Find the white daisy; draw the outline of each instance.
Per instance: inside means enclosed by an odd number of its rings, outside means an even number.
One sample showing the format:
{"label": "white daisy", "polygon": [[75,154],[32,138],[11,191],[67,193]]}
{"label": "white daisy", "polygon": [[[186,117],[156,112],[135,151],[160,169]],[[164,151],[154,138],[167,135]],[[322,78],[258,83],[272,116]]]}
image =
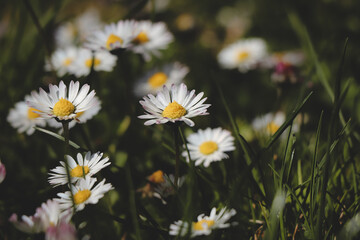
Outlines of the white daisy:
{"label": "white daisy", "polygon": [[149,119],[143,124],[147,125],[158,124],[163,124],[169,122],[176,123],[174,122],[183,121],[191,127],[195,125],[193,121],[190,118],[201,115],[208,115],[207,109],[211,104],[203,104],[207,98],[200,99],[203,97],[204,93],[202,92],[195,96],[195,90],[188,92],[185,84],[181,83],[180,85],[172,85],[170,89],[166,86],[164,86],[162,91],[159,91],[155,98],[152,94],[146,95],[140,103],[146,111],[145,115],[137,116],[141,119]]}
{"label": "white daisy", "polygon": [[26,96],[25,97],[25,101],[22,101],[15,104],[15,108],[11,109],[10,110],[9,114],[7,117],[7,121],[13,126],[11,127],[17,128],[18,133],[26,132],[27,136],[33,134],[35,130],[34,128],[35,126],[39,126],[43,127],[47,124],[45,120],[40,118],[40,114],[38,112],[39,110],[28,106],[27,101],[31,101],[32,97],[28,95]]}
{"label": "white daisy", "polygon": [[78,53],[78,49],[74,47],[66,47],[68,48],[58,49],[51,55],[50,60],[51,61],[46,61],[45,68],[46,71],[52,71],[52,70],[56,71],[57,75],[57,76],[61,77],[67,74],[71,74],[71,66],[73,65],[74,61],[77,57]]}
{"label": "white daisy", "polygon": [[[195,237],[201,235],[210,235],[213,229],[221,229],[230,227],[233,224],[226,223],[230,218],[236,214],[236,211],[233,209],[228,210],[225,206],[225,208],[221,209],[217,215],[216,212],[216,207],[211,210],[210,216],[205,216],[205,214],[202,214],[197,217],[197,222],[193,222],[191,225],[191,237]],[[185,236],[189,228],[189,224],[180,220],[170,225],[170,229],[169,234],[176,236],[180,235],[181,236]]]}
{"label": "white daisy", "polygon": [[160,54],[159,50],[166,49],[169,44],[173,41],[173,36],[168,30],[165,23],[161,22],[155,23],[150,22],[152,21],[139,21],[136,25],[135,34],[135,38],[132,40],[133,46],[131,49],[136,53],[142,54],[145,60],[147,61],[151,60],[151,55],[159,56]]}
{"label": "white daisy", "polygon": [[17,213],[16,215],[15,213],[10,216],[9,221],[19,230],[26,233],[40,233],[42,230],[41,218],[35,214],[34,216],[30,216],[22,215],[20,222],[18,219]]}
{"label": "white daisy", "polygon": [[225,68],[230,69],[238,68],[239,71],[244,73],[248,71],[256,68],[260,62],[267,54],[266,48],[266,44],[263,39],[257,38],[248,38],[250,39],[241,40],[234,43],[221,50],[218,56],[218,61],[221,67]]}
{"label": "white daisy", "polygon": [[76,119],[78,113],[83,112],[89,109],[96,104],[94,99],[95,93],[93,89],[89,94],[90,86],[85,83],[79,91],[79,82],[75,82],[71,81],[68,92],[66,86],[62,80],[58,86],[50,84],[49,87],[49,93],[47,93],[41,88],[39,89],[39,93],[34,90],[31,94],[33,99],[27,103],[32,107],[39,110],[39,114],[44,118],[55,118],[59,120],[67,120]]}
{"label": "white daisy", "polygon": [[103,197],[105,193],[114,188],[112,186],[109,182],[105,184],[105,179],[104,179],[94,187],[95,182],[97,181],[96,178],[92,178],[88,176],[84,177],[86,178],[81,178],[77,181],[76,185],[72,185],[72,191],[73,199],[72,199],[70,191],[64,193],[60,193],[56,194],[61,198],[56,200],[60,202],[60,208],[65,210],[73,207],[73,201],[77,212],[83,210],[86,204],[96,204],[99,200],[99,199]]}
{"label": "white daisy", "polygon": [[268,113],[262,116],[257,117],[253,120],[252,125],[255,131],[261,133],[266,134],[270,136],[276,133],[276,132],[285,121],[286,117],[284,113],[280,111],[275,114],[271,113]]}
{"label": "white daisy", "polygon": [[[86,110],[83,112],[79,112],[76,117],[77,121],[71,121],[69,124],[69,129],[75,126],[77,123],[82,124],[86,123],[87,121],[91,119],[100,111],[101,107],[101,102],[97,96],[94,96],[94,105],[90,108]],[[62,124],[54,119],[53,118],[51,119],[47,119],[47,122],[49,126],[55,128],[59,128],[61,133],[62,129]]]}
{"label": "white daisy", "polygon": [[[216,161],[220,161],[223,159],[228,158],[228,156],[225,152],[231,151],[235,150],[234,142],[234,138],[229,131],[219,128],[214,129],[208,128],[204,130],[197,130],[199,131],[188,136],[187,141],[189,142],[188,146],[190,154],[191,160],[195,162],[195,166],[202,164],[207,167],[211,164],[209,163]],[[184,151],[182,154],[187,160],[189,162],[187,151]]]}
{"label": "white daisy", "polygon": [[172,64],[168,64],[163,67],[159,69],[154,69],[150,71],[141,77],[135,85],[135,91],[134,89],[135,94],[139,97],[146,95],[150,93],[155,94],[162,89],[163,85],[170,86],[173,84],[180,84],[183,80],[186,75],[189,71],[188,67],[177,62]]}
{"label": "white daisy", "polygon": [[40,207],[36,209],[36,216],[40,217],[41,221],[42,229],[44,231],[50,227],[55,226],[59,223],[63,221],[64,222],[69,222],[72,216],[72,212],[70,211],[61,211],[60,206],[58,202],[54,200],[49,200],[45,203],[42,203]]}
{"label": "white daisy", "polygon": [[94,69],[96,71],[102,71],[111,72],[115,66],[116,65],[117,57],[113,55],[106,51],[97,51],[93,53],[91,50],[87,49],[80,49],[76,58],[73,63],[70,67],[70,72],[74,74],[76,77],[80,77],[89,75],[91,70],[92,65]]}
{"label": "white daisy", "polygon": [[100,29],[102,25],[100,18],[99,13],[95,8],[89,8],[83,13],[75,19],[71,21],[63,23],[56,29],[55,34],[55,42],[58,47],[65,47],[73,45],[80,45],[90,34],[96,30]]}
{"label": "white daisy", "polygon": [[[93,154],[92,155],[90,151],[85,154],[84,158],[80,153],[77,154],[77,158],[76,162],[70,155],[66,155],[67,162],[69,166],[69,170],[72,182],[73,183],[85,176],[92,176],[110,164],[108,156],[102,159],[103,153],[98,152]],[[55,187],[61,185],[67,184],[68,181],[65,162],[60,161],[61,166],[58,166],[50,171],[49,175],[49,183]]]}
{"label": "white daisy", "polygon": [[124,49],[130,46],[132,41],[136,35],[134,31],[136,22],[135,20],[122,20],[118,22],[106,25],[103,30],[96,31],[88,37],[86,44],[85,42],[85,47],[96,51],[100,50],[104,50],[111,51],[118,49]]}

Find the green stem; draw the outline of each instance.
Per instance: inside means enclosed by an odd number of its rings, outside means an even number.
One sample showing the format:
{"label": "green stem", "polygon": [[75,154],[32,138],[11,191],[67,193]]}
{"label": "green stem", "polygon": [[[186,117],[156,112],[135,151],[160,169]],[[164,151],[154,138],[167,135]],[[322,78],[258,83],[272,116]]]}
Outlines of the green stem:
{"label": "green stem", "polygon": [[[173,129],[174,135],[175,153],[175,174],[174,185],[177,190],[178,186],[179,170],[179,160],[180,162],[179,155],[179,143],[178,139],[179,137],[179,133],[176,125],[174,123]],[[180,126],[179,127],[180,129]]]}
{"label": "green stem", "polygon": [[71,180],[70,169],[68,161],[66,157],[67,153],[68,155],[69,141],[69,122],[67,121],[62,121],[63,131],[64,138],[65,142],[64,153],[64,159],[66,172],[67,176],[67,180],[69,185],[70,191],[73,207],[74,213],[76,210],[75,205],[74,198],[72,190],[72,185]]}

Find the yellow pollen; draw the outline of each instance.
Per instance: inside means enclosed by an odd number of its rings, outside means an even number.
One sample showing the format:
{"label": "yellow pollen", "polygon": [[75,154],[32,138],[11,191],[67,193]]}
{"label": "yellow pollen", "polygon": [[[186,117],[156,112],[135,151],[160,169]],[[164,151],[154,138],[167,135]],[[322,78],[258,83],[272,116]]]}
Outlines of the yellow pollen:
{"label": "yellow pollen", "polygon": [[113,34],[110,34],[110,35],[107,40],[106,44],[106,48],[109,50],[112,50],[113,49],[113,45],[116,43],[120,43],[121,44],[123,43],[123,39]]}
{"label": "yellow pollen", "polygon": [[185,115],[186,113],[186,109],[179,104],[175,101],[174,101],[167,106],[162,113],[162,116],[168,118],[172,119],[176,119],[181,117]]}
{"label": "yellow pollen", "polygon": [[[93,59],[88,59],[85,61],[85,64],[89,69],[92,65]],[[98,66],[101,62],[99,59],[95,58],[94,61],[94,65],[93,63],[94,67]]]}
{"label": "yellow pollen", "polygon": [[68,66],[72,63],[73,60],[71,58],[67,58],[63,61],[63,65]]}
{"label": "yellow pollen", "polygon": [[84,114],[84,110],[83,112],[79,112],[76,114],[76,118],[78,118]]}
{"label": "yellow pollen", "polygon": [[249,53],[245,51],[241,51],[243,52],[239,52],[237,55],[237,58],[238,62],[242,62],[243,61],[247,58],[249,57]]}
{"label": "yellow pollen", "polygon": [[281,127],[279,126],[273,122],[270,122],[266,127],[269,133],[270,132],[272,135]]}
{"label": "yellow pollen", "polygon": [[70,173],[71,177],[82,177],[88,173],[89,173],[89,167],[87,166],[83,166],[77,165],[76,167],[72,169]]}
{"label": "yellow pollen", "polygon": [[163,171],[159,170],[158,170],[148,177],[148,180],[153,183],[161,183],[165,181],[163,175]]}
{"label": "yellow pollen", "polygon": [[27,114],[29,119],[35,119],[39,117],[41,116],[37,113],[33,111],[40,111],[34,108],[30,107],[28,108],[28,112]]}
{"label": "yellow pollen", "polygon": [[214,223],[214,220],[209,220],[203,219],[203,220],[196,222],[193,223],[193,229],[197,231],[204,230],[204,226],[203,228],[204,225],[208,227],[206,228],[209,228],[214,225],[215,221]]}
{"label": "yellow pollen", "polygon": [[205,155],[207,155],[211,154],[217,150],[218,148],[218,144],[213,141],[205,141],[207,142],[203,142],[199,147],[200,152]]}
{"label": "yellow pollen", "polygon": [[158,72],[151,76],[148,80],[149,85],[154,88],[157,88],[164,85],[165,84],[167,80],[167,76],[166,74],[162,72]]}
{"label": "yellow pollen", "polygon": [[65,99],[62,98],[54,105],[53,110],[54,115],[59,116],[61,117],[70,115],[70,114],[74,113],[75,109],[75,106],[69,101]]}
{"label": "yellow pollen", "polygon": [[134,43],[139,44],[143,44],[149,41],[149,39],[146,33],[142,32],[140,32],[137,37],[133,40]]}
{"label": "yellow pollen", "polygon": [[91,191],[86,189],[84,190],[80,190],[75,194],[74,194],[73,198],[74,196],[74,202],[76,205],[80,204],[84,202],[90,197],[91,193]]}

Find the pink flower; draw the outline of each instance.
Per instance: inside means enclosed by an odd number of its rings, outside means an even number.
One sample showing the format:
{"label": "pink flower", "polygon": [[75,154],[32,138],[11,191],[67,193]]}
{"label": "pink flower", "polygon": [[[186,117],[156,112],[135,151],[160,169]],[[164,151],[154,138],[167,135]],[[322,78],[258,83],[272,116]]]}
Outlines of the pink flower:
{"label": "pink flower", "polygon": [[6,175],[6,169],[4,165],[4,164],[1,163],[1,160],[0,162],[0,183],[3,182],[4,179]]}

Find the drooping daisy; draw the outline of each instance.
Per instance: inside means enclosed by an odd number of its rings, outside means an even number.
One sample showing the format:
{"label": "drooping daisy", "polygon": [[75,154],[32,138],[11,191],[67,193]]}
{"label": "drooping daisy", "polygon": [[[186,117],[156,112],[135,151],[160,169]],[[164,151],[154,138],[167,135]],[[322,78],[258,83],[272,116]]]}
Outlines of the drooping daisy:
{"label": "drooping daisy", "polygon": [[124,49],[131,46],[131,42],[135,36],[135,30],[136,20],[122,20],[118,22],[106,25],[103,30],[95,31],[92,35],[88,37],[87,42],[84,47],[97,51],[101,50],[112,51],[118,49]]}
{"label": "drooping daisy", "polygon": [[238,68],[239,71],[244,73],[248,71],[256,68],[260,62],[267,54],[266,49],[266,44],[263,39],[257,38],[248,38],[250,39],[241,40],[234,43],[221,50],[218,56],[218,61],[221,67],[228,69],[233,69]]}
{"label": "drooping daisy", "polygon": [[[202,235],[210,235],[213,229],[221,229],[230,227],[233,223],[226,223],[230,218],[236,214],[236,211],[233,209],[228,210],[225,206],[225,208],[221,209],[217,215],[216,208],[213,208],[210,213],[210,216],[205,216],[205,214],[202,214],[197,217],[197,222],[193,222],[191,225],[191,237],[194,237]],[[175,236],[185,236],[189,228],[189,223],[179,220],[170,225],[170,229],[169,234]]]}
{"label": "drooping daisy", "polygon": [[142,54],[145,60],[147,61],[151,60],[151,55],[160,56],[160,50],[166,49],[173,40],[173,36],[168,30],[165,23],[162,22],[154,23],[150,21],[139,21],[136,25],[135,33],[135,37],[132,41],[133,45],[131,48],[135,53]]}
{"label": "drooping daisy", "polygon": [[[91,119],[100,111],[101,107],[101,102],[97,96],[94,96],[94,105],[90,108],[88,109],[83,112],[79,112],[76,117],[77,121],[71,121],[69,124],[69,129],[73,127],[78,123],[79,124],[83,124],[87,122],[87,121]],[[50,127],[62,129],[62,124],[54,119],[47,119],[47,122]]]}
{"label": "drooping daisy", "polygon": [[116,64],[117,57],[113,55],[106,51],[97,51],[93,53],[91,50],[87,49],[80,49],[76,58],[73,63],[70,67],[70,71],[77,77],[80,77],[89,75],[92,65],[95,71],[102,71],[111,72]]}
{"label": "drooping daisy", "polygon": [[[74,160],[71,156],[67,155],[66,156],[67,161],[69,166],[69,170],[72,182],[73,183],[77,181],[85,176],[92,176],[110,164],[108,156],[102,159],[103,153],[98,152],[93,154],[92,155],[90,151],[86,153],[84,157],[79,152],[77,155],[77,160]],[[61,185],[67,184],[68,181],[65,162],[60,161],[61,166],[58,166],[50,171],[49,175],[49,183],[55,187]]]}
{"label": "drooping daisy", "polygon": [[42,226],[40,217],[36,215],[32,216],[30,216],[22,215],[21,220],[18,220],[18,218],[17,214],[13,213],[10,217],[9,220],[17,229],[23,232],[28,233],[40,233],[42,230]]}
{"label": "drooping daisy", "polygon": [[76,185],[72,185],[72,194],[74,199],[72,199],[70,191],[64,193],[60,193],[56,194],[61,198],[55,200],[59,201],[61,209],[68,209],[72,208],[74,201],[76,211],[80,211],[83,210],[86,204],[95,204],[103,197],[105,193],[114,188],[112,186],[109,182],[105,184],[105,178],[99,183],[95,186],[94,185],[97,180],[88,176],[84,178],[80,178],[76,183]]}
{"label": "drooping daisy", "polygon": [[51,56],[50,60],[46,61],[45,68],[46,71],[52,71],[52,70],[56,71],[57,75],[57,76],[61,77],[67,74],[71,74],[71,66],[73,65],[74,61],[77,57],[78,53],[78,49],[74,47],[71,47],[73,46],[61,49],[57,49]]}
{"label": "drooping daisy", "polygon": [[39,93],[34,90],[31,94],[33,99],[27,102],[29,105],[34,108],[39,110],[38,114],[39,114],[44,118],[55,118],[59,120],[67,120],[76,119],[78,113],[83,112],[89,109],[96,104],[94,99],[95,93],[93,89],[89,94],[90,87],[88,84],[84,84],[79,91],[79,82],[75,82],[71,81],[69,87],[68,92],[66,86],[62,80],[58,86],[50,84],[49,87],[49,93],[47,93],[41,88],[39,89]]}
{"label": "drooping daisy", "polygon": [[58,47],[64,47],[76,45],[77,46],[81,45],[88,36],[93,32],[101,28],[102,24],[99,13],[96,8],[90,8],[73,20],[66,22],[62,24],[56,29],[55,34],[55,42]]}
{"label": "drooping daisy", "polygon": [[[225,152],[231,151],[235,150],[234,142],[234,138],[229,131],[219,128],[214,129],[208,128],[204,130],[199,129],[199,131],[188,136],[187,141],[189,142],[188,146],[190,154],[191,160],[195,162],[195,166],[202,164],[207,167],[211,164],[209,163],[216,161],[220,161],[223,159],[228,158],[228,156]],[[181,154],[189,161],[187,151],[185,151]]]}
{"label": "drooping daisy", "polygon": [[27,102],[32,101],[32,97],[28,95],[25,96],[25,101],[22,101],[15,104],[15,108],[11,109],[8,116],[7,117],[7,121],[20,133],[26,132],[27,136],[33,134],[35,130],[34,128],[35,126],[39,126],[43,127],[47,124],[45,120],[40,118],[40,114],[38,112],[39,110],[28,106]]}
{"label": "drooping daisy", "polygon": [[162,91],[159,91],[155,98],[155,96],[151,94],[144,97],[140,103],[146,111],[145,115],[137,116],[141,119],[149,119],[143,124],[147,125],[158,124],[163,124],[169,122],[175,123],[176,122],[183,121],[191,127],[195,125],[193,121],[190,118],[201,115],[208,115],[207,108],[212,105],[208,104],[203,104],[207,98],[200,99],[203,97],[204,93],[202,92],[196,95],[194,89],[190,92],[187,91],[187,86],[182,83],[179,85],[172,85],[170,89],[166,86],[164,86]]}
{"label": "drooping daisy", "polygon": [[173,84],[180,84],[183,80],[186,75],[189,71],[188,67],[177,62],[172,64],[168,64],[163,67],[159,69],[154,69],[148,72],[139,79],[135,86],[134,92],[136,96],[140,97],[149,94],[149,93],[154,94],[161,90],[164,85],[169,87]]}

